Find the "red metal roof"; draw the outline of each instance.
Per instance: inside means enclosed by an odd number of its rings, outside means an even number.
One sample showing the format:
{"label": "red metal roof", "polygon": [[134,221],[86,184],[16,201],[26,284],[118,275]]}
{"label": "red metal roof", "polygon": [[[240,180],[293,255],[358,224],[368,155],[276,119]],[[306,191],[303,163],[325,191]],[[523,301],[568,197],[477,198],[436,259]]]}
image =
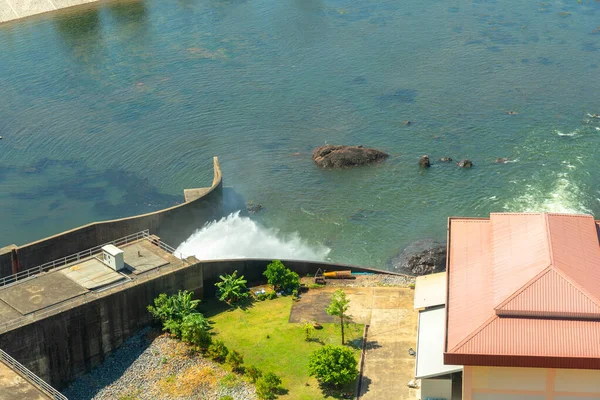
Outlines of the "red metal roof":
{"label": "red metal roof", "polygon": [[[597,358],[600,364],[600,251],[597,224],[590,215],[492,213],[489,219],[473,219],[453,218],[449,219],[447,329],[445,359],[453,364],[476,365],[490,365],[490,359],[499,365],[511,365],[510,358],[502,359],[497,357],[513,357],[516,366],[523,357],[535,357],[546,366],[554,360],[560,365],[579,365],[574,367],[590,367],[589,358]],[[565,362],[564,358],[573,359],[587,358],[586,363]],[[528,360],[528,365],[537,365],[535,361]]]}

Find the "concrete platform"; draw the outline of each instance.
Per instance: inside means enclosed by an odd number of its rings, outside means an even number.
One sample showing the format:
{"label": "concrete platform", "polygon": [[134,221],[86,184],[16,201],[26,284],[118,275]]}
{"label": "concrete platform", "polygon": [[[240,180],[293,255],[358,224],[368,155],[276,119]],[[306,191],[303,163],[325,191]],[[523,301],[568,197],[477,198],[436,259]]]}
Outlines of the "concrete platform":
{"label": "concrete platform", "polygon": [[189,202],[197,199],[204,196],[207,192],[211,190],[210,186],[209,188],[202,188],[184,189],[184,196],[185,202]]}
{"label": "concrete platform", "polygon": [[110,268],[98,260],[94,259],[91,259],[60,270],[59,272],[73,281],[87,289],[95,289],[126,279],[124,275]]}
{"label": "concrete platform", "polygon": [[0,321],[5,320],[7,320],[19,317],[21,314],[17,311],[4,302],[4,301],[0,300]]}
{"label": "concrete platform", "polygon": [[60,273],[50,272],[0,290],[0,299],[24,315],[34,312],[58,303],[83,294],[87,292],[88,290]]}
{"label": "concrete platform", "polygon": [[52,398],[39,390],[32,384],[1,361],[0,362],[0,400],[48,400]]}
{"label": "concrete platform", "polygon": [[169,264],[171,260],[168,256],[174,257],[165,252],[159,253],[156,252],[157,247],[147,241],[142,241],[140,242],[136,242],[121,248],[124,252],[124,261],[131,271],[138,274],[142,272]]}

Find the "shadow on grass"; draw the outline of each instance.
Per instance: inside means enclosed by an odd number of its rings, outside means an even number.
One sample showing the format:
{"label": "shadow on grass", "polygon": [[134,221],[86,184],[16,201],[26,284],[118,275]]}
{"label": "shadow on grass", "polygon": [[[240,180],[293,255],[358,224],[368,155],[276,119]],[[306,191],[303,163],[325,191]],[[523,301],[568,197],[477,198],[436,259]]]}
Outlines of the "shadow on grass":
{"label": "shadow on grass", "polygon": [[342,387],[335,387],[321,383],[319,383],[319,387],[322,393],[324,398],[345,399],[352,399],[356,397],[354,392],[355,386],[355,381],[350,384],[346,385]]}
{"label": "shadow on grass", "polygon": [[315,337],[311,337],[305,340],[308,342],[314,343],[318,343],[322,345],[325,345],[325,342],[320,338]]}
{"label": "shadow on grass", "polygon": [[222,313],[229,311],[232,311],[239,308],[245,311],[253,307],[255,300],[252,298],[245,299],[235,305],[229,305],[215,298],[204,300],[198,307],[198,311],[200,311],[206,318],[210,318]]}

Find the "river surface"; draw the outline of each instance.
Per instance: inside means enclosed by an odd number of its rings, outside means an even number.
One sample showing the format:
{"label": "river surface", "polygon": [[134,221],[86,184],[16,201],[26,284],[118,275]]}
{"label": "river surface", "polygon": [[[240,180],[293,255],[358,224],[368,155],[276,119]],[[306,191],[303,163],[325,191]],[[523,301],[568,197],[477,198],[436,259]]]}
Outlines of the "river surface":
{"label": "river surface", "polygon": [[[411,242],[422,239],[445,240],[447,216],[486,216],[491,212],[516,211],[586,212],[600,216],[600,120],[590,116],[600,112],[600,2],[594,0],[533,2],[514,1],[266,0],[147,0],[136,2],[103,3],[0,25],[0,186],[0,245],[21,244],[89,222],[151,211],[181,202],[183,188],[208,186],[212,180],[212,156],[219,156],[227,186],[265,208],[249,220],[232,221],[232,247],[249,226],[260,227],[283,242],[317,249],[315,254],[333,261],[380,267]],[[339,171],[320,171],[311,161],[312,148],[326,143],[370,145],[390,153],[390,159],[376,166]],[[417,160],[422,155],[471,159],[475,166],[470,171],[436,161],[429,170],[419,170]],[[510,163],[494,164],[497,157],[509,157]]]}

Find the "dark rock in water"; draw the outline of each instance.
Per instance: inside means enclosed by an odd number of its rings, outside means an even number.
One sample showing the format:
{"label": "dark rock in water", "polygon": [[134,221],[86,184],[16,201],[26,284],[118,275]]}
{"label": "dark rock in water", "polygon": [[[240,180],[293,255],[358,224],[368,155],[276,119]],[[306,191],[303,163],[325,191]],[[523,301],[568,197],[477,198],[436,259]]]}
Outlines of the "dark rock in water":
{"label": "dark rock in water", "polygon": [[450,157],[443,157],[439,159],[441,160],[439,161],[444,162],[450,162],[454,160]]}
{"label": "dark rock in water", "polygon": [[425,156],[420,157],[419,162],[419,167],[422,168],[428,168],[431,166],[429,156],[427,155],[423,155]]}
{"label": "dark rock in water", "polygon": [[413,243],[403,250],[401,253],[389,260],[388,265],[400,272],[412,275],[425,275],[445,271],[446,267],[446,244],[427,239],[419,241]]}
{"label": "dark rock in water", "polygon": [[314,149],[312,157],[315,163],[322,168],[341,168],[365,165],[375,163],[384,160],[390,156],[386,153],[375,149],[359,146],[325,145]]}
{"label": "dark rock in water", "polygon": [[462,168],[470,168],[474,165],[473,164],[470,160],[466,159],[463,159],[457,163],[458,166]]}
{"label": "dark rock in water", "polygon": [[404,120],[404,125],[407,126],[413,125],[411,124],[414,123],[410,120],[406,120],[405,122]]}
{"label": "dark rock in water", "polygon": [[247,207],[247,211],[250,215],[251,214],[257,213],[263,209],[263,207],[261,204],[255,203],[252,200],[248,202]]}
{"label": "dark rock in water", "polygon": [[509,162],[510,159],[508,158],[497,158],[495,161],[495,163],[504,164],[508,162]]}

